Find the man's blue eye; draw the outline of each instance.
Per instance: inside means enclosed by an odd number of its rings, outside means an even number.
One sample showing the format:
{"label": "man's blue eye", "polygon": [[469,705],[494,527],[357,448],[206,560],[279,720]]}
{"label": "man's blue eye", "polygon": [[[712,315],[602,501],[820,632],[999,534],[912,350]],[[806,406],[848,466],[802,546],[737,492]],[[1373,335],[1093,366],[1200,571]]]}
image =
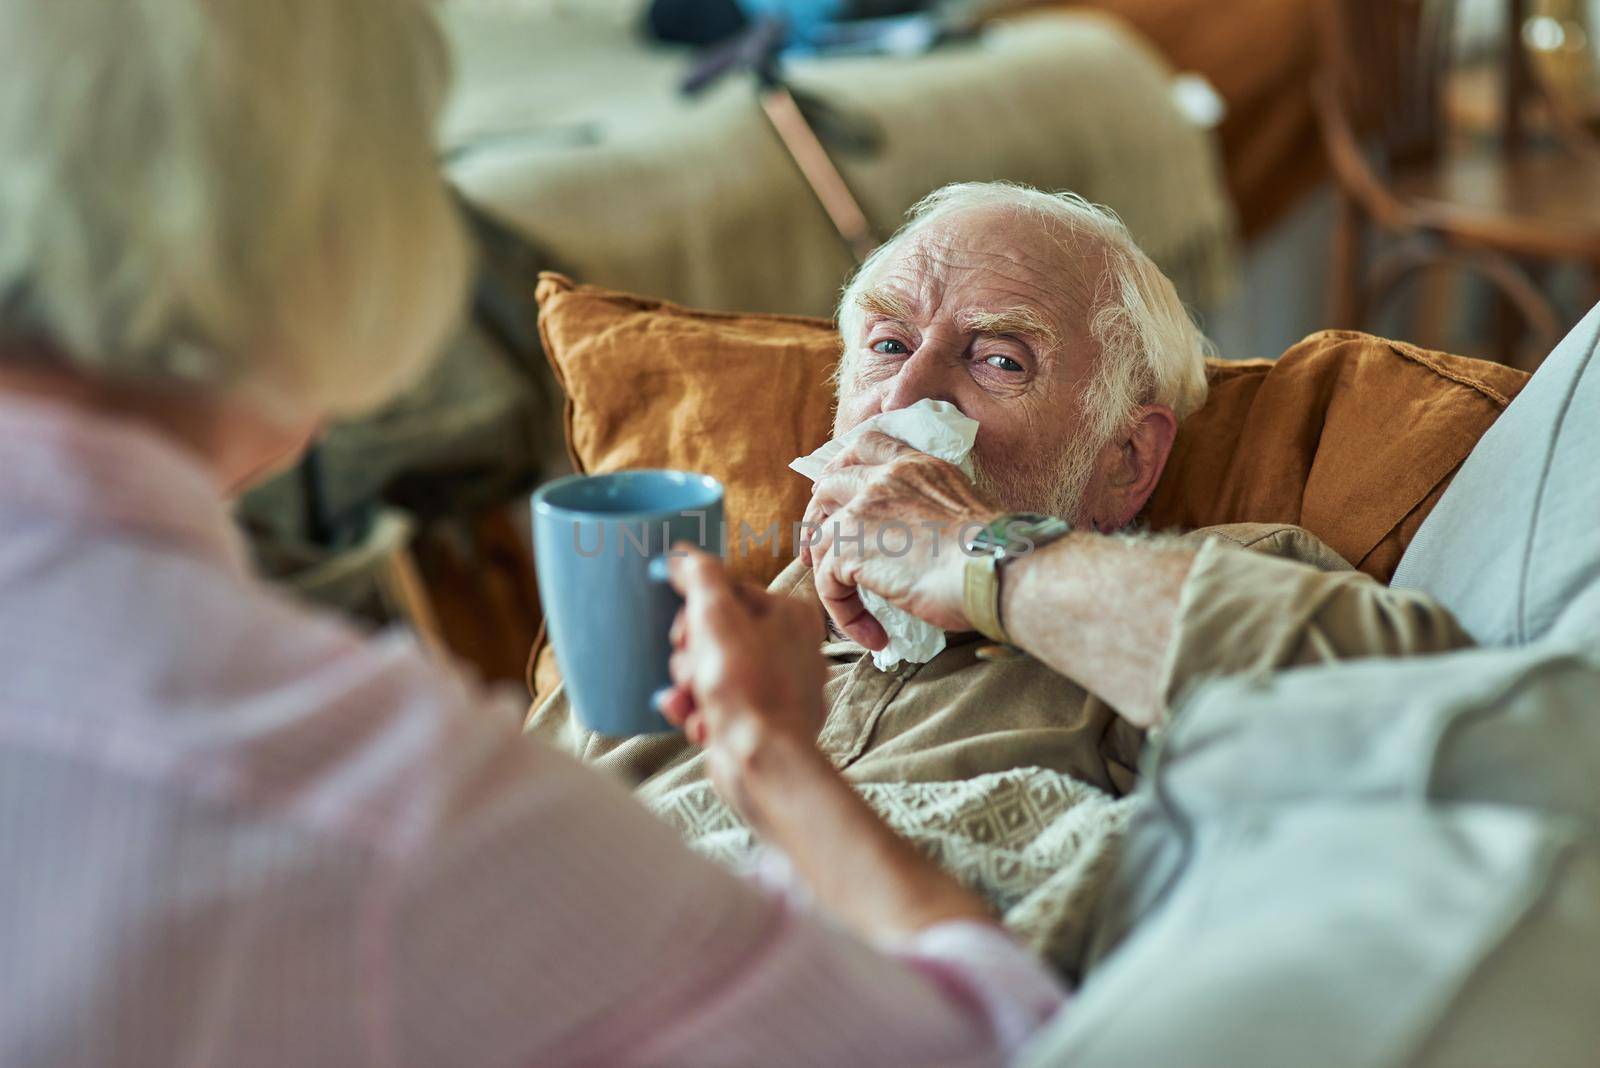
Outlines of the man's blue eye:
{"label": "man's blue eye", "polygon": [[908,350],[900,341],[893,339],[882,339],[871,346],[872,351],[888,355],[898,355],[905,354]]}
{"label": "man's blue eye", "polygon": [[991,365],[1008,372],[1020,372],[1024,370],[1023,366],[1016,361],[1002,355],[995,355],[987,358],[987,362]]}

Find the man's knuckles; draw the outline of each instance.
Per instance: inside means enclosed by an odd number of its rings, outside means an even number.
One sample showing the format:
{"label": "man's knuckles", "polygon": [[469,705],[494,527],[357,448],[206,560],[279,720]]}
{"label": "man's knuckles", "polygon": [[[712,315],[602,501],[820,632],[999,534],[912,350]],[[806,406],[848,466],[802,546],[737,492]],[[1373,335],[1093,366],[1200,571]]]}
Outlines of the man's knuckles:
{"label": "man's knuckles", "polygon": [[910,446],[889,435],[877,430],[869,430],[860,435],[853,444],[836,458],[842,465],[879,463],[910,450]]}

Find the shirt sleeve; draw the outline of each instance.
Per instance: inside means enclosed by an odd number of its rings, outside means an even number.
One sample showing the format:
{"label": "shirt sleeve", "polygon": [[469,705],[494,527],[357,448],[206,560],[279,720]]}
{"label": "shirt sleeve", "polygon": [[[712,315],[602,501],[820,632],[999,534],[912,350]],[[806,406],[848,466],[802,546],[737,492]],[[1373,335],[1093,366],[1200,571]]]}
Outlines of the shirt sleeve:
{"label": "shirt sleeve", "polygon": [[999,925],[970,921],[940,924],[926,929],[898,947],[885,947],[909,966],[935,982],[956,1002],[967,1006],[969,1012],[982,1019],[1004,1064],[1008,1062],[1063,1007],[1064,989],[1056,978],[1041,967],[1038,957],[1022,948]]}
{"label": "shirt sleeve", "polygon": [[1043,965],[991,924],[943,924],[895,946],[871,947],[775,887],[752,884],[692,853],[615,782],[523,737],[498,732],[489,740],[477,724],[435,754],[450,770],[420,804],[431,828],[393,865],[393,880],[377,897],[391,948],[383,953],[387,1007],[379,1016],[386,1045],[414,1063],[673,1065],[991,1065],[1004,1063],[1061,1005],[1065,992]]}
{"label": "shirt sleeve", "polygon": [[[1370,657],[1403,657],[1440,653],[1474,644],[1447,610],[1420,591],[1392,589],[1363,574],[1348,570],[1326,571],[1299,561],[1248,550],[1218,537],[1202,542],[1180,595],[1178,612],[1164,667],[1163,695],[1170,710],[1193,685],[1213,676],[1263,673],[1288,667]],[[1284,530],[1285,537],[1310,539],[1304,531]]]}

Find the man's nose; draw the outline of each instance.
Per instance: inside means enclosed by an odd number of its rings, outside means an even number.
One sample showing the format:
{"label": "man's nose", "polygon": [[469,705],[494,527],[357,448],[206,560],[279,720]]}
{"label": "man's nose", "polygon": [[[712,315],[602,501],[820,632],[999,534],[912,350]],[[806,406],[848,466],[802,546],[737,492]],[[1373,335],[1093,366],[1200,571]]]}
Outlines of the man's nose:
{"label": "man's nose", "polygon": [[943,346],[926,343],[903,362],[895,377],[889,381],[882,395],[880,410],[886,412],[908,407],[922,400],[931,399],[956,403],[954,392],[958,375],[962,373],[959,360],[951,356]]}

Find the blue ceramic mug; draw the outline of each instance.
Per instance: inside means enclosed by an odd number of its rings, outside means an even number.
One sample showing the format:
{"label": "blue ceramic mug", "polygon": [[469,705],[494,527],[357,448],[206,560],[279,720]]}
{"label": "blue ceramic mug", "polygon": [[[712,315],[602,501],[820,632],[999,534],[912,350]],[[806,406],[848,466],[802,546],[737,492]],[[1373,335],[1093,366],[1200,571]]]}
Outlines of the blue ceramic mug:
{"label": "blue ceramic mug", "polygon": [[707,476],[671,470],[640,470],[560,479],[537,490],[532,499],[536,569],[546,626],[572,707],[584,726],[606,736],[627,736],[672,730],[653,705],[654,694],[669,686],[670,625],[682,601],[666,582],[663,558],[674,543],[686,541],[716,553],[721,551],[724,529],[722,484]]}

